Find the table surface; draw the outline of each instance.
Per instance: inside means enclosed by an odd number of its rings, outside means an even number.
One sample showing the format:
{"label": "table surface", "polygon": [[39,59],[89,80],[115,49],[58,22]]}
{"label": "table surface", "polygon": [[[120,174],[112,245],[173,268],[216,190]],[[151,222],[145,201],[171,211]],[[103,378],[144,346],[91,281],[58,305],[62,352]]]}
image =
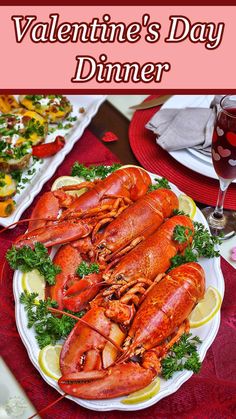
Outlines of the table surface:
{"label": "table surface", "polygon": [[118,141],[111,142],[109,143],[105,143],[106,147],[110,149],[121,161],[124,164],[131,164],[140,165],[133,153],[129,144],[128,130],[130,121],[117,109],[113,105],[106,100],[101,106],[90,124],[89,128],[98,139],[102,141],[103,133],[110,131],[117,135]]}
{"label": "table surface", "polygon": [[[129,164],[140,165],[133,153],[129,143],[129,134],[128,136],[130,120],[133,114],[124,110],[121,103],[112,98],[111,101],[109,97],[100,107],[98,112],[93,119],[89,127],[89,128],[105,146],[111,150],[121,161],[124,164]],[[106,131],[111,131],[118,137],[118,141],[103,143],[102,138]],[[138,103],[141,98],[140,103],[145,96],[134,96],[130,103]],[[198,208],[202,208],[206,205],[197,202]]]}

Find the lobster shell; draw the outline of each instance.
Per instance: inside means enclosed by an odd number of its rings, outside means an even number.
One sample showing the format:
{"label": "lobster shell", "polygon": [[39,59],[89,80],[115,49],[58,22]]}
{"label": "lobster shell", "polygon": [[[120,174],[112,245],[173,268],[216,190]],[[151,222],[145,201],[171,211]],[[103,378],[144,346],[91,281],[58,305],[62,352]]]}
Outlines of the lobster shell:
{"label": "lobster shell", "polygon": [[178,199],[174,192],[168,189],[158,189],[147,194],[142,197],[123,212],[111,223],[107,226],[105,230],[94,243],[95,248],[99,249],[100,247],[104,247],[113,253],[123,248],[133,240],[139,236],[143,239],[150,235],[161,225],[165,218],[170,217],[174,210],[178,208]]}
{"label": "lobster shell", "polygon": [[165,273],[170,266],[170,260],[180,251],[184,250],[191,241],[191,236],[186,242],[181,244],[173,240],[173,233],[176,226],[180,225],[190,229],[193,233],[194,229],[193,224],[189,217],[181,215],[177,215],[166,221],[157,231],[142,242],[122,259],[113,272],[108,282],[114,283],[116,279],[124,278],[126,280],[135,276],[145,277],[151,280],[155,278],[160,273]]}

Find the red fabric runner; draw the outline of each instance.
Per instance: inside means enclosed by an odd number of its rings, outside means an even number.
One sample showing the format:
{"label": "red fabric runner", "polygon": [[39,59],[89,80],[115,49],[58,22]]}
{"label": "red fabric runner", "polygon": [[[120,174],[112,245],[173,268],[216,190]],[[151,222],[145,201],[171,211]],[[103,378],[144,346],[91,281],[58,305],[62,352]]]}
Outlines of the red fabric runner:
{"label": "red fabric runner", "polygon": [[[48,419],[87,419],[96,418],[100,419],[143,418],[192,418],[196,419],[211,418],[236,418],[236,318],[235,311],[236,271],[226,262],[222,259],[222,265],[226,286],[225,296],[222,307],[222,320],[219,332],[205,359],[200,373],[194,376],[187,382],[174,394],[162,400],[150,408],[136,412],[95,412],[87,410],[66,399],[61,401],[41,417]],[[31,363],[16,328],[12,287],[12,271],[7,267],[5,271],[4,279],[1,289],[1,354],[19,382],[25,390],[28,396],[34,404],[38,411],[58,398],[59,394],[44,382],[40,375]],[[75,146],[51,180],[45,185],[42,192],[49,190],[52,183],[56,177],[70,173],[71,166],[76,160],[88,164],[109,164],[117,162],[117,158],[98,141],[90,132],[86,131],[82,138]],[[12,240],[24,231],[24,227],[20,226],[15,229],[0,236],[0,259],[3,265],[5,252],[11,245]],[[35,203],[35,200],[24,216],[29,215]],[[0,380],[5,380],[2,376]]]}

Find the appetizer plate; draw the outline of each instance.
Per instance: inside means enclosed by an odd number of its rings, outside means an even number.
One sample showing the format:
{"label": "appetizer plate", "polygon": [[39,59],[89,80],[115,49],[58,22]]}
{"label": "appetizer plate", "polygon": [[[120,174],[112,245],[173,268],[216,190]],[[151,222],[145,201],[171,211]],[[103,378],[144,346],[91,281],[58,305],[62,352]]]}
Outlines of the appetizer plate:
{"label": "appetizer plate", "polygon": [[[58,129],[54,132],[48,135],[46,142],[52,141],[57,135],[61,135],[65,137],[66,143],[62,150],[52,157],[44,159],[42,162],[36,162],[23,172],[23,178],[28,178],[28,182],[21,184],[21,191],[14,196],[14,198],[16,205],[15,211],[8,217],[4,218],[0,217],[0,225],[6,227],[19,220],[24,211],[32,202],[35,197],[39,192],[44,184],[50,179],[58,167],[63,161],[65,157],[72,149],[74,145],[81,137],[85,129],[89,124],[101,105],[107,97],[103,95],[91,95],[87,96],[79,95],[68,95],[67,97],[73,106],[73,110],[70,115],[72,117],[76,116],[77,120],[69,130]],[[28,170],[34,171],[33,175],[29,176],[27,174]],[[79,112],[80,108],[84,110],[84,113]]]}
{"label": "appetizer plate", "polygon": [[[108,400],[85,400],[68,396],[67,398],[84,407],[96,411],[109,411],[113,410],[132,411],[140,410],[148,407],[156,403],[163,398],[177,391],[181,385],[185,382],[192,376],[192,372],[188,371],[182,371],[174,374],[173,378],[168,380],[161,379],[160,391],[152,398],[144,402],[132,405],[125,405],[120,402],[126,397],[121,397]],[[63,394],[56,381],[45,375],[40,368],[38,362],[39,348],[35,338],[33,330],[27,328],[27,319],[24,307],[19,301],[19,295],[23,292],[22,285],[22,274],[19,270],[14,273],[13,288],[15,300],[15,311],[17,327],[22,340],[28,352],[30,360],[37,369],[45,381],[59,392]],[[193,336],[198,335],[202,341],[198,348],[201,361],[205,358],[207,350],[211,345],[215,338],[220,324],[220,310],[207,324],[198,328],[192,329]],[[202,258],[200,261],[201,266],[204,268],[206,276],[206,287],[212,285],[218,290],[222,298],[224,294],[224,281],[220,266],[220,258],[206,259]],[[198,207],[194,220],[202,223],[208,228],[207,222]],[[171,186],[172,189],[178,196],[181,192],[172,183]],[[152,180],[158,176],[150,173]]]}

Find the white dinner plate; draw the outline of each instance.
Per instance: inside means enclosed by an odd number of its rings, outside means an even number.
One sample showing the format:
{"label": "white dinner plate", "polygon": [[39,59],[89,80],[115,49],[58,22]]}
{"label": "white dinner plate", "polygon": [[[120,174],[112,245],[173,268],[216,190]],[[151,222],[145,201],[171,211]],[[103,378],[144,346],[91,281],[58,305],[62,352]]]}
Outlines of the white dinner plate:
{"label": "white dinner plate", "polygon": [[[149,400],[133,405],[126,405],[121,403],[122,397],[106,400],[85,400],[69,396],[67,398],[82,406],[95,411],[108,411],[115,410],[132,411],[144,409],[156,403],[163,398],[177,391],[181,385],[185,382],[192,376],[192,372],[188,371],[175,373],[172,379],[167,380],[161,379],[161,384],[159,393]],[[16,322],[19,333],[28,353],[30,359],[45,381],[59,392],[63,394],[56,381],[46,376],[40,368],[38,362],[39,348],[36,341],[33,330],[27,328],[27,319],[24,307],[19,301],[19,297],[22,291],[22,274],[19,270],[14,273],[13,287],[15,302],[15,308]],[[203,342],[199,346],[199,354],[202,361],[205,357],[207,350],[211,345],[215,338],[220,324],[220,310],[211,321],[204,325],[191,331],[195,337],[195,335],[199,336]],[[206,277],[206,287],[211,285],[217,288],[223,299],[224,293],[224,281],[220,266],[220,258],[207,259],[203,258],[199,262],[205,271]],[[195,220],[202,223],[208,228],[207,222],[199,209],[197,209]],[[178,195],[182,193],[171,183],[172,190]],[[157,175],[150,174],[152,179],[157,178]]]}
{"label": "white dinner plate", "polygon": [[[25,209],[29,206],[40,191],[42,187],[52,176],[58,167],[63,161],[65,157],[72,149],[74,145],[81,137],[85,129],[89,124],[94,115],[96,114],[100,106],[107,97],[103,95],[67,95],[73,107],[73,110],[70,115],[78,118],[70,130],[64,130],[58,129],[53,133],[47,136],[46,142],[51,142],[57,135],[61,135],[65,137],[66,143],[62,150],[52,157],[44,159],[42,163],[37,163],[33,166],[36,169],[35,174],[31,177],[29,182],[22,185],[22,190],[13,197],[16,203],[16,210],[8,217],[4,218],[0,217],[0,225],[6,227],[19,220]],[[28,167],[24,171],[25,175],[31,167]],[[84,112],[80,114],[79,109],[84,108]]]}
{"label": "white dinner plate", "polygon": [[[169,153],[173,158],[186,167],[198,173],[214,179],[219,179],[214,169],[212,161],[211,156],[207,156],[203,154],[197,150],[192,148],[188,148],[180,150],[173,151],[169,151]],[[163,104],[162,109],[175,109],[175,108],[179,109],[187,107],[202,108],[209,108],[210,104],[215,96],[213,95],[174,95],[167,101]],[[236,180],[232,181],[236,183]]]}

